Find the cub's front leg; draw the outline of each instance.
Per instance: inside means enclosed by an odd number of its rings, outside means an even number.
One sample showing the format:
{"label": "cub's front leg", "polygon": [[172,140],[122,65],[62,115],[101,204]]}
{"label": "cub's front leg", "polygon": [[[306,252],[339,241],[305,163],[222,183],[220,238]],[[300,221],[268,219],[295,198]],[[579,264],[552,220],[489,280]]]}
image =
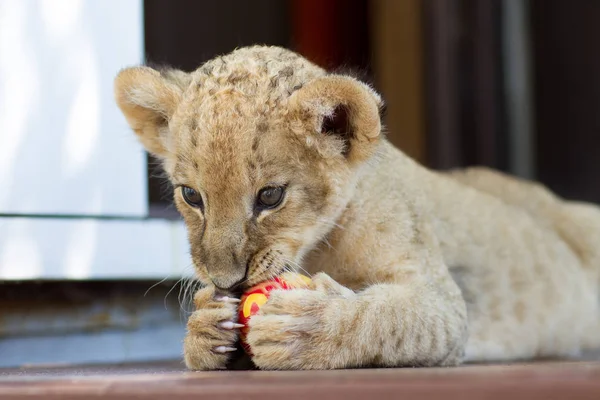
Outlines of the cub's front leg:
{"label": "cub's front leg", "polygon": [[200,290],[195,294],[194,301],[196,311],[190,316],[187,326],[187,334],[184,340],[184,357],[187,368],[194,370],[204,370],[225,369],[231,354],[236,350],[235,345],[238,335],[238,328],[242,326],[236,323],[237,314],[236,312],[238,299],[216,295],[214,287],[207,287]]}
{"label": "cub's front leg", "polygon": [[407,282],[374,285],[357,294],[339,284],[323,273],[314,277],[312,290],[305,289],[272,292],[271,298],[258,314],[251,319],[248,340],[254,354],[253,360],[260,369],[334,369],[367,366],[431,366],[454,365],[460,363],[467,336],[467,322],[465,305],[462,299],[435,286],[427,279],[416,277]]}

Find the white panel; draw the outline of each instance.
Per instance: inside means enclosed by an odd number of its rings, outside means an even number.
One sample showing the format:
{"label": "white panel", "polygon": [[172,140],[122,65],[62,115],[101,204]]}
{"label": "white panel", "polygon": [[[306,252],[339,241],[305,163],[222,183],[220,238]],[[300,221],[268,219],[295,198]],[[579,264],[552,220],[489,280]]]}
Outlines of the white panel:
{"label": "white panel", "polygon": [[0,280],[43,279],[147,279],[178,278],[182,276],[191,276],[193,270],[182,222],[153,219],[143,220],[56,219],[52,218],[15,218],[0,218]]}
{"label": "white panel", "polygon": [[0,213],[23,214],[120,215],[146,216],[147,212],[145,155],[128,128],[113,99],[113,79],[120,68],[143,61],[143,12],[141,0],[0,0]]}

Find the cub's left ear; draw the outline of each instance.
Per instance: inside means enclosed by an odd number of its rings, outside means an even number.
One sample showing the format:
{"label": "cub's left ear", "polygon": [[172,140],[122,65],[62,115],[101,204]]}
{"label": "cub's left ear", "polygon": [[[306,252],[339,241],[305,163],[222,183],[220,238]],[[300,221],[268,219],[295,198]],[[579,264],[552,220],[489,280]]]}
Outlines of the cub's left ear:
{"label": "cub's left ear", "polygon": [[351,77],[338,75],[330,75],[313,80],[292,94],[289,100],[290,108],[297,112],[299,117],[303,120],[309,120],[318,134],[333,139],[343,146],[337,146],[337,150],[343,154],[350,162],[358,162],[366,160],[374,153],[381,134],[381,128],[380,110],[383,106],[383,102],[379,95],[367,85]]}
{"label": "cub's left ear", "polygon": [[151,68],[142,66],[138,67],[127,68],[119,72],[114,83],[114,93],[117,104],[126,118],[130,126],[146,149],[157,157],[164,159],[169,152],[168,145],[170,133],[168,125],[171,118],[177,108],[183,93],[192,80],[189,74],[175,70],[165,70],[161,72]]}

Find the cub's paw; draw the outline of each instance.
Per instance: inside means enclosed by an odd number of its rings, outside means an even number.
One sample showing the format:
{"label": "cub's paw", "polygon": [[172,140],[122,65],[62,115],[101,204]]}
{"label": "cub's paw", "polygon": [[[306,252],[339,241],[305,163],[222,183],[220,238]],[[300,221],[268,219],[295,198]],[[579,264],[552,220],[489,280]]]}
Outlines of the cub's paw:
{"label": "cub's paw", "polygon": [[225,369],[231,354],[238,349],[234,348],[238,337],[238,329],[243,326],[237,323],[237,305],[240,300],[233,298],[216,294],[214,287],[206,287],[197,292],[194,299],[196,310],[190,317],[187,324],[187,334],[184,341],[184,357],[186,366],[192,370],[206,370]]}
{"label": "cub's paw", "polygon": [[314,276],[310,289],[274,290],[266,304],[262,306],[258,314],[253,316],[250,321],[250,328],[247,340],[252,350],[254,363],[261,369],[271,370],[308,369],[330,369],[347,367],[348,351],[344,338],[346,333],[345,325],[340,323],[340,316],[352,307],[355,293],[339,284],[325,274],[321,274]]}

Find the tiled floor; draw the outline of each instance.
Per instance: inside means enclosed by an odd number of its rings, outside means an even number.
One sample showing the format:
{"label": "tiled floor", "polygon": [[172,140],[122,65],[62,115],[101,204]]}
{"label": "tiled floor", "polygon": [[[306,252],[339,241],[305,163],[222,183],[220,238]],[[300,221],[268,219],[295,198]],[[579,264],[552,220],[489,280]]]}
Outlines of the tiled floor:
{"label": "tiled floor", "polygon": [[382,398],[423,399],[529,399],[600,399],[600,361],[581,362],[549,362],[529,364],[488,366],[476,365],[443,369],[365,369],[359,370],[274,372],[252,371],[186,372],[178,362],[110,366],[27,368],[0,371],[0,398],[85,399],[102,397],[116,399],[228,399],[255,399],[280,398],[285,400],[302,399],[355,399],[364,398],[373,400]]}

